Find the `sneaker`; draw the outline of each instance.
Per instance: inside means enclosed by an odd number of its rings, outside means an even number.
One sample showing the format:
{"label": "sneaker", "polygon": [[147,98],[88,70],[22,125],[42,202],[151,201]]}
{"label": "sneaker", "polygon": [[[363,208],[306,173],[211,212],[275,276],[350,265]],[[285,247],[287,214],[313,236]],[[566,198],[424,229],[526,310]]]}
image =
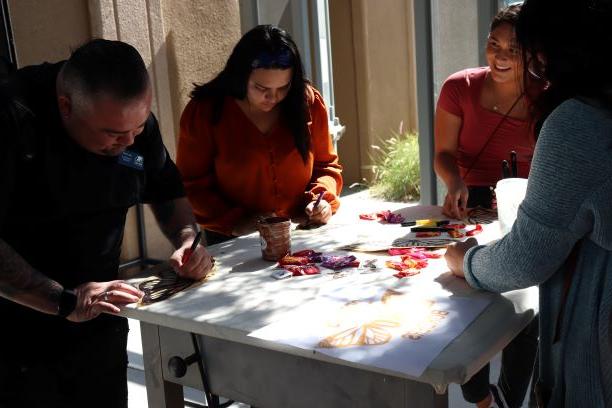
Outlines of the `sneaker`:
{"label": "sneaker", "polygon": [[507,408],[508,406],[505,400],[503,393],[496,385],[492,384],[490,384],[490,392],[493,397],[493,403],[492,408]]}

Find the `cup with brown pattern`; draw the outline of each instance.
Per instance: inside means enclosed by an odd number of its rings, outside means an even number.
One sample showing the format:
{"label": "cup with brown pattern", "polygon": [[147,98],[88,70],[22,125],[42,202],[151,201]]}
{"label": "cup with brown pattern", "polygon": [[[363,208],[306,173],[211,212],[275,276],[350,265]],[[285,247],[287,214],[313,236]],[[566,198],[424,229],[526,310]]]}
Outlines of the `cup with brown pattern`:
{"label": "cup with brown pattern", "polygon": [[262,258],[269,261],[277,261],[289,253],[290,253],[291,249],[290,229],[291,223],[290,219],[286,217],[267,217],[258,221],[258,228],[260,235]]}

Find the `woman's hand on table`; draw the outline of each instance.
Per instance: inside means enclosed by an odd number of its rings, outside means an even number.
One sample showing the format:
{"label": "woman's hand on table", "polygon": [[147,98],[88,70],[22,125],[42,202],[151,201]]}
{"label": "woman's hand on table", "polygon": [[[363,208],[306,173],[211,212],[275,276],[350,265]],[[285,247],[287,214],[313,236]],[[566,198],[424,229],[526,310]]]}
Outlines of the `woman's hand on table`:
{"label": "woman's hand on table", "polygon": [[324,200],[320,200],[319,204],[315,207],[315,201],[310,202],[305,208],[305,212],[309,219],[309,223],[314,224],[325,224],[331,219],[332,215],[332,210],[331,206],[328,202]]}
{"label": "woman's hand on table", "polygon": [[470,238],[464,242],[458,242],[454,244],[448,246],[445,255],[445,259],[450,270],[455,276],[459,277],[464,278],[464,272],[463,263],[466,252],[471,248],[479,244],[475,238]]}
{"label": "woman's hand on table", "polygon": [[458,219],[461,219],[465,218],[469,193],[466,185],[462,180],[458,179],[446,187],[448,191],[446,195],[442,211],[445,216]]}

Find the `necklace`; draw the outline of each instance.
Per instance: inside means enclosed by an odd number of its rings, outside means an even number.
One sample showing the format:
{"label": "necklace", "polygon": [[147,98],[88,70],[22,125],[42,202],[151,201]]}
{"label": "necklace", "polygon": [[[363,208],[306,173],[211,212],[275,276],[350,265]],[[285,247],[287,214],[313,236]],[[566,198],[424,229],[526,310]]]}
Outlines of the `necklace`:
{"label": "necklace", "polygon": [[[509,114],[511,111],[518,103],[522,98],[524,96],[524,92],[523,92],[515,99],[510,109],[507,113]],[[499,104],[495,104],[492,106],[492,110],[496,112],[500,112],[501,110],[501,108]]]}
{"label": "necklace", "polygon": [[488,73],[486,77],[485,81],[488,80],[490,97],[488,98],[492,99],[492,105],[490,109],[497,113],[505,113],[506,109],[503,108],[510,106],[510,108],[506,114],[508,114],[512,111],[522,98],[524,96],[524,92],[521,92],[517,97],[512,99],[513,103],[511,104],[506,103],[503,101],[499,102],[500,96],[497,95],[498,93],[495,88],[495,84],[491,78],[490,73]]}

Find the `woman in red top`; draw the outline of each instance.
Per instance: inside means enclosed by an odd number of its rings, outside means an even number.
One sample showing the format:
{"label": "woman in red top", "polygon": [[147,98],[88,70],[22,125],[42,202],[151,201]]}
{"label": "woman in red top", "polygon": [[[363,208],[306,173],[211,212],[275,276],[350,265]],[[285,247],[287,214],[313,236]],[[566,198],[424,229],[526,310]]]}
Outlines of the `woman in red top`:
{"label": "woman in red top", "polygon": [[[258,217],[273,214],[280,216],[307,216],[311,223],[326,223],[339,206],[338,196],[342,186],[341,169],[330,138],[326,107],[321,96],[304,78],[302,65],[296,45],[284,30],[270,25],[261,25],[246,33],[236,45],[223,71],[210,82],[195,87],[181,119],[177,164],[182,174],[185,187],[198,221],[206,230],[209,244],[254,231]],[[323,198],[315,208],[314,204],[320,193]]]}
{"label": "woman in red top", "polygon": [[[515,39],[515,27],[521,5],[513,5],[501,10],[493,19],[486,47],[487,67],[467,69],[451,75],[443,85],[438,102],[435,117],[435,171],[448,188],[442,212],[449,217],[464,218],[466,208],[478,206],[490,208],[492,203],[491,189],[502,176],[502,160],[510,161],[511,151],[516,152],[518,177],[527,178],[535,143],[533,120],[530,114],[529,97],[539,84],[534,77],[533,89],[524,90],[523,85],[524,69],[520,50]],[[501,371],[497,385],[489,385],[489,368],[488,364],[461,386],[464,398],[480,407],[521,407],[532,373],[538,342],[538,319],[534,318],[530,324],[510,342],[503,351]]]}
{"label": "woman in red top", "polygon": [[467,207],[481,206],[491,208],[491,188],[502,176],[502,160],[510,161],[511,152],[516,151],[518,177],[527,178],[535,142],[527,95],[523,87],[523,67],[513,28],[521,5],[513,5],[501,11],[492,21],[486,48],[486,59],[489,66],[464,70],[451,75],[443,85],[437,105],[435,117],[435,151],[434,166],[436,173],[445,183],[447,192],[442,211],[449,217],[463,218]]}

